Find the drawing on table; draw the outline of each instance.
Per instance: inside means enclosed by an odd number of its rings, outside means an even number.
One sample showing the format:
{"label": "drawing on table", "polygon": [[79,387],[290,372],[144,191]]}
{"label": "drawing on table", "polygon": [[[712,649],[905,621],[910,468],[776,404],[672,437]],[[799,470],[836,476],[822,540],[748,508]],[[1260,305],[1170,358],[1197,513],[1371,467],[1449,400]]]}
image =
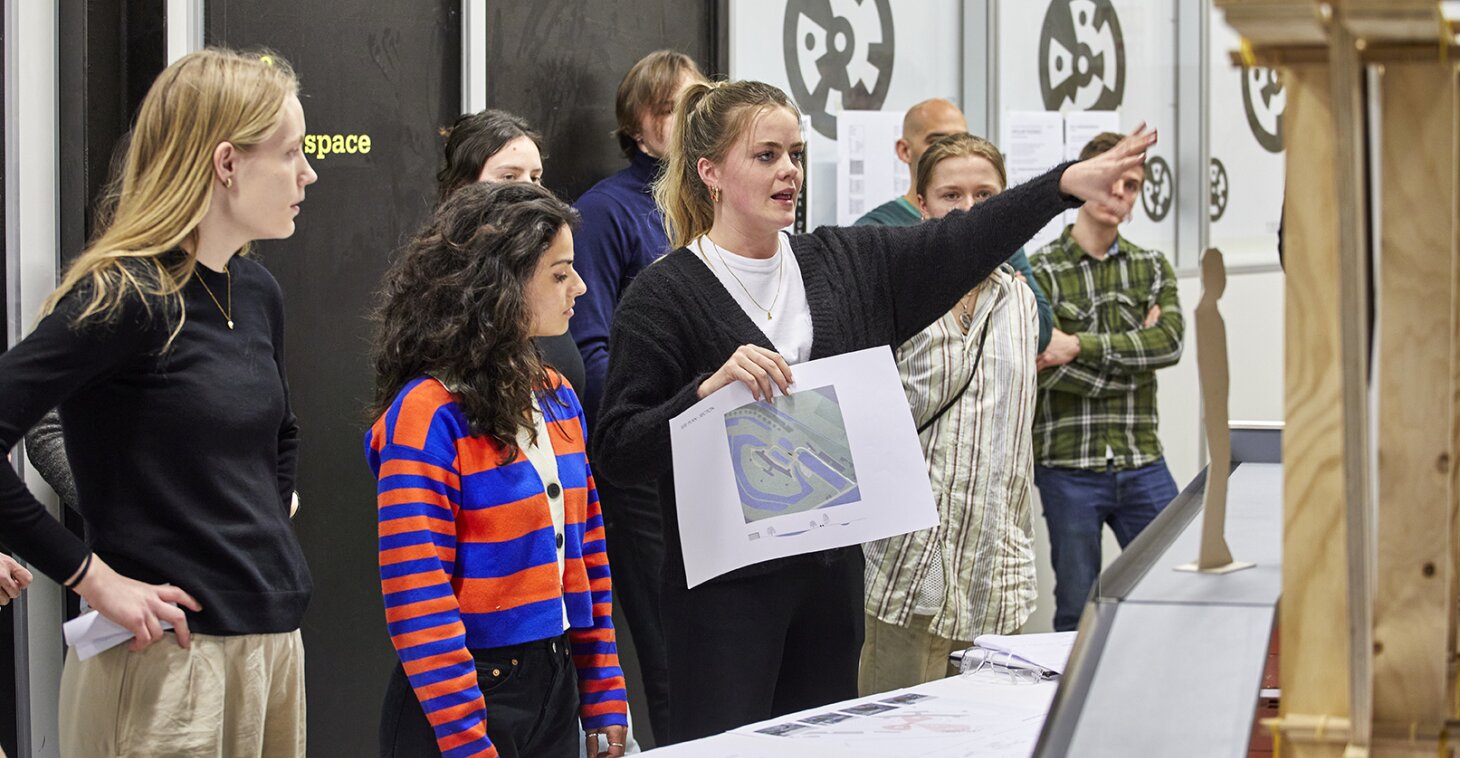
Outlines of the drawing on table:
{"label": "drawing on table", "polygon": [[923,694],[910,692],[880,700],[884,703],[897,704],[901,705],[915,703],[919,701],[929,699],[931,696]]}
{"label": "drawing on table", "polygon": [[854,716],[847,714],[835,712],[819,714],[801,719],[801,721],[809,724],[822,725],[833,724],[853,718]]}
{"label": "drawing on table", "polygon": [[810,726],[804,724],[793,722],[788,723],[783,723],[756,730],[759,733],[775,736],[783,736],[801,730],[810,729]]}
{"label": "drawing on table", "polygon": [[843,712],[859,715],[866,716],[896,709],[896,706],[877,703],[864,703],[843,709]]}
{"label": "drawing on table", "polygon": [[[756,401],[727,412],[724,417],[736,481],[746,525],[772,517],[801,513],[858,502],[861,498],[842,413],[834,387],[826,386],[776,397],[770,402]],[[824,515],[808,520],[807,527],[825,525],[832,520]]]}

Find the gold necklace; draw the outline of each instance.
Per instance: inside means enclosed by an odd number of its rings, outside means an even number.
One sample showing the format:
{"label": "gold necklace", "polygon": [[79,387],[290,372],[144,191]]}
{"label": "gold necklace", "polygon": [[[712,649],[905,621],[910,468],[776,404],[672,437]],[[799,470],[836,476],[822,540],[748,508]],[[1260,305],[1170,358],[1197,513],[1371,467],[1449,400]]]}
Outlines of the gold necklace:
{"label": "gold necklace", "polygon": [[195,277],[204,287],[207,293],[219,310],[225,317],[227,326],[230,330],[234,330],[234,322],[231,317],[231,272],[226,266],[224,272],[227,277],[227,296],[228,306],[226,310],[213,293],[201,275]]}
{"label": "gold necklace", "polygon": [[784,272],[784,254],[780,257],[778,267],[778,277],[776,291],[769,307],[762,306],[739,278],[725,259],[723,251],[717,243],[706,235],[704,238],[710,240],[726,270],[730,273],[732,277],[742,289],[753,304],[759,309],[765,311],[767,320],[773,319],[772,311],[778,301],[783,282]]}

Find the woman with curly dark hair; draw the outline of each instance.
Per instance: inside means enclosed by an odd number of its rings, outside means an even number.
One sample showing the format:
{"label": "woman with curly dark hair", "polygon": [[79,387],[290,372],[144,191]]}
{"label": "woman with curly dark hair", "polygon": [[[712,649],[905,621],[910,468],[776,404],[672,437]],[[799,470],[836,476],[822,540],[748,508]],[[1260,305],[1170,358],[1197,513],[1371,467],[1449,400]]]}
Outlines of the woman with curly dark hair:
{"label": "woman with curly dark hair", "polygon": [[[444,201],[459,189],[480,182],[529,182],[541,186],[544,167],[543,137],[524,118],[503,110],[487,109],[474,113],[463,114],[443,133],[446,137],[442,164],[437,174],[439,198],[437,203]],[[557,370],[579,391],[587,386],[584,361],[572,336],[565,332],[534,339],[548,366]]]}
{"label": "woman with curly dark hair", "polygon": [[366,457],[378,479],[380,574],[391,639],[401,658],[388,687],[381,720],[381,755],[428,755],[577,756],[579,719],[592,755],[621,756],[626,734],[627,706],[611,620],[610,580],[598,500],[585,453],[586,427],[577,396],[557,372],[545,367],[531,338],[565,333],[575,299],[587,289],[572,267],[575,211],[536,184],[478,183],[458,189],[440,207],[385,277],[374,350],[376,422],[366,436]]}

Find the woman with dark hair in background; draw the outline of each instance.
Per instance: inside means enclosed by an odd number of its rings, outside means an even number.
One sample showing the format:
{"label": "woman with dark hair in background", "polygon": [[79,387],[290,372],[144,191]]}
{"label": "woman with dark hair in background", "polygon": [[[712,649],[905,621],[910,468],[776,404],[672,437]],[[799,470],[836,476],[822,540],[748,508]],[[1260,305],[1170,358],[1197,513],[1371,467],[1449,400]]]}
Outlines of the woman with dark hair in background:
{"label": "woman with dark hair in background", "polygon": [[[521,117],[501,110],[489,109],[460,116],[448,131],[443,164],[437,174],[439,195],[438,202],[445,200],[462,187],[479,182],[525,182],[540,185],[543,169],[542,136]],[[540,337],[534,340],[542,351],[544,360],[564,375],[574,387],[585,387],[584,362],[571,335],[563,333]]]}
{"label": "woman with dark hair in background", "polygon": [[[593,186],[574,204],[584,220],[576,239],[577,267],[589,289],[579,302],[570,326],[587,372],[581,395],[591,430],[595,426],[608,364],[608,341],[613,315],[623,292],[641,270],[669,251],[662,217],[652,195],[652,182],[661,171],[672,130],[675,101],[685,88],[705,78],[692,58],[674,50],[659,50],[644,57],[632,67],[618,86],[615,108],[618,126],[614,133],[629,166]],[[618,594],[636,653],[656,744],[667,743],[668,701],[667,661],[660,621],[659,587],[664,548],[657,495],[651,482],[621,488],[599,482],[609,546],[618,579]]]}
{"label": "woman with dark hair in background", "polygon": [[530,338],[564,333],[583,282],[572,269],[574,211],[540,187],[517,182],[467,186],[450,195],[384,278],[374,351],[376,422],[364,440],[367,460],[378,479],[380,577],[391,638],[400,658],[385,695],[380,730],[381,756],[505,756],[509,758],[571,758],[579,754],[578,723],[588,732],[588,755],[622,755],[626,739],[627,707],[611,619],[611,582],[598,502],[585,450],[587,431],[577,396],[559,373],[545,366]]}
{"label": "woman with dark hair in background", "polygon": [[669,425],[672,418],[725,385],[742,381],[757,399],[770,400],[773,387],[787,394],[794,380],[790,364],[881,345],[897,346],[943,315],[1051,219],[1084,199],[1106,204],[1119,173],[1142,162],[1155,134],[1140,129],[1113,152],[1086,162],[1063,165],[969,211],[912,227],[823,227],[810,234],[787,236],[779,231],[792,224],[801,184],[803,139],[797,109],[781,90],[763,83],[692,84],[679,102],[666,170],[655,191],[674,251],[642,271],[619,305],[610,342],[610,367],[594,446],[600,471],[618,484],[658,480],[666,542],[662,607],[670,670],[670,739],[695,739],[754,721],[855,696],[858,660],[863,638],[863,559],[860,545],[749,565],[688,590],[679,538]]}
{"label": "woman with dark hair in background", "polygon": [[[300,625],[313,585],[288,515],[297,458],[298,428],[291,410],[283,360],[283,298],[276,280],[245,255],[251,240],[291,237],[306,187],[318,178],[300,149],[306,127],[295,74],[279,57],[209,49],[186,55],[159,74],[140,107],[114,210],[104,229],[68,269],[32,334],[0,357],[0,443],[8,450],[43,413],[59,405],[88,539],[84,544],[46,513],[9,466],[0,471],[0,537],[21,556],[133,635],[133,642],[81,661],[73,647],[61,673],[60,752],[68,756],[163,755],[294,756],[305,751],[304,661]],[[170,622],[175,642],[161,628]]]}

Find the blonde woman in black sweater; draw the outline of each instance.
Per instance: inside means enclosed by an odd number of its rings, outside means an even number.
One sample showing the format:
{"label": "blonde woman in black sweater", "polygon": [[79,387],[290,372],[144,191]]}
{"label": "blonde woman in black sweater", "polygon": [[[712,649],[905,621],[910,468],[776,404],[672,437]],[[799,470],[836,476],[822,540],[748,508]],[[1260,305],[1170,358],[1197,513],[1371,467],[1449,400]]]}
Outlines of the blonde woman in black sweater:
{"label": "blonde woman in black sweater", "polygon": [[48,514],[10,467],[0,467],[0,539],[35,568],[79,594],[91,607],[132,634],[132,641],[82,661],[73,647],[62,669],[59,752],[67,756],[164,755],[303,756],[305,748],[304,660],[300,627],[313,585],[288,515],[297,462],[298,426],[291,409],[283,359],[283,296],[278,284],[265,268],[245,255],[251,240],[291,237],[306,187],[318,178],[299,148],[306,128],[295,74],[279,57],[209,49],[185,55],[159,74],[139,109],[114,214],[99,237],[71,265],[32,334],[0,357],[0,446],[9,450],[44,413],[58,405],[88,539],[82,543]]}
{"label": "blonde woman in black sweater", "polygon": [[856,696],[857,662],[863,634],[862,552],[858,546],[757,563],[687,590],[678,528],[668,421],[698,400],[731,383],[744,382],[758,399],[790,391],[795,363],[879,345],[898,345],[939,317],[1058,213],[1085,202],[1112,203],[1109,191],[1124,170],[1141,164],[1156,134],[1139,128],[1115,150],[1089,161],[1062,165],[967,212],[909,228],[873,227],[825,228],[792,237],[779,231],[791,224],[803,174],[798,111],[782,91],[770,85],[749,81],[692,85],[679,103],[667,169],[655,189],[674,251],[643,271],[628,290],[617,311],[610,342],[610,365],[595,443],[600,474],[619,484],[657,479],[664,513],[666,551],[663,611],[670,670],[670,737],[674,742],[694,739],[765,718]]}

